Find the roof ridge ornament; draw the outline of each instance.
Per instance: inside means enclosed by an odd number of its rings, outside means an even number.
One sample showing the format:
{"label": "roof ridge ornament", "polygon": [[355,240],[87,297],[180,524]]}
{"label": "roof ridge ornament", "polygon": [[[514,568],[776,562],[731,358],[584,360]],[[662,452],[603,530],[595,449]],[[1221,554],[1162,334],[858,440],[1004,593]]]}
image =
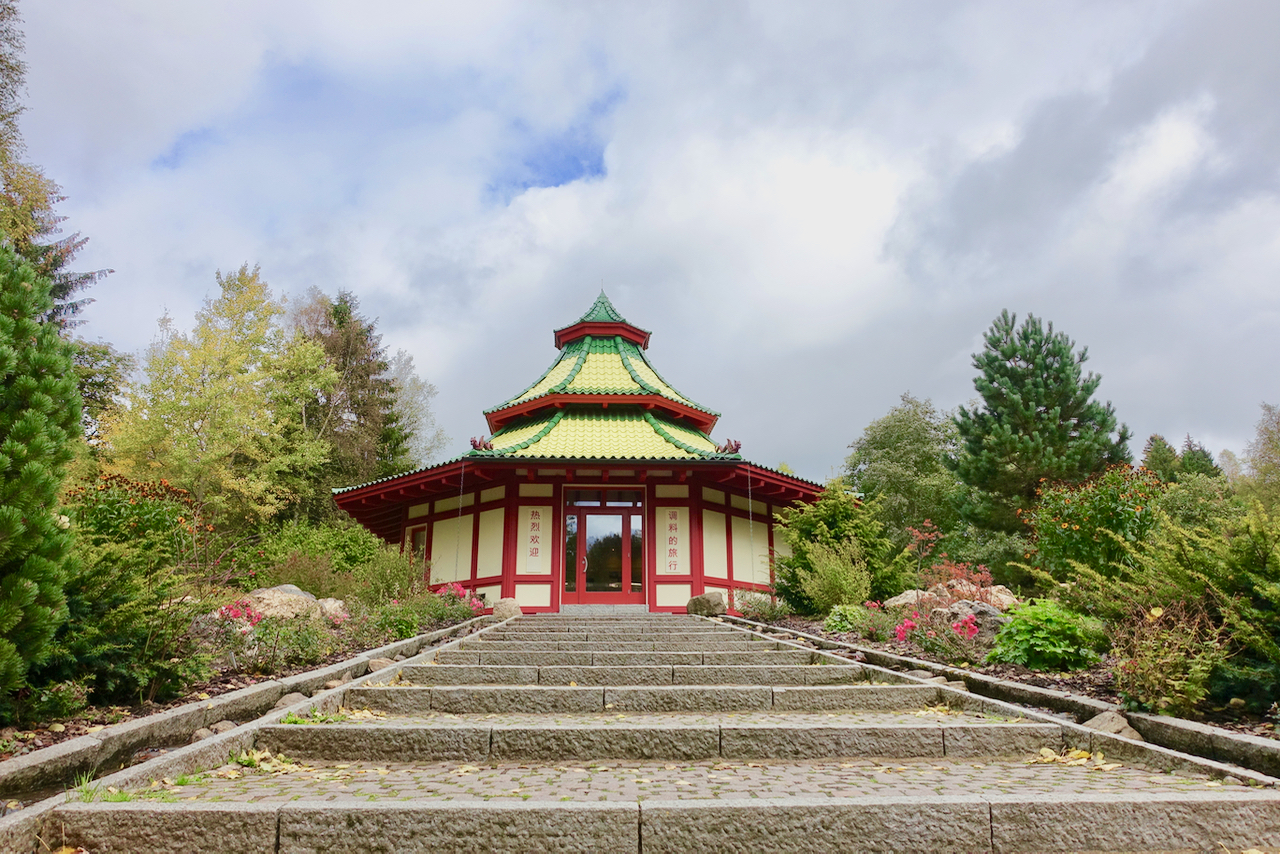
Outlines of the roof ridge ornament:
{"label": "roof ridge ornament", "polygon": [[473,450],[480,451],[492,451],[494,448],[491,442],[488,438],[482,436],[480,437],[473,437],[470,439],[470,443]]}
{"label": "roof ridge ornament", "polygon": [[716,447],[717,454],[739,454],[742,445],[741,441],[735,440],[726,440],[726,442]]}

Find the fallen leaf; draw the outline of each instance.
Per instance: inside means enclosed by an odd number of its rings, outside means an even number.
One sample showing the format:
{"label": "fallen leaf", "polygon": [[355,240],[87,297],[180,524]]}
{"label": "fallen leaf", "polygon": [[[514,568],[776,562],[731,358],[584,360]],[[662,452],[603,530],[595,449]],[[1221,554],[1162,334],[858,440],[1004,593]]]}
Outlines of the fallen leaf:
{"label": "fallen leaf", "polygon": [[60,723],[52,723],[48,728],[49,731],[55,733],[60,733],[65,732],[66,727]]}
{"label": "fallen leaf", "polygon": [[202,692],[197,695],[197,699],[202,700],[210,700],[210,695],[206,692]]}
{"label": "fallen leaf", "polygon": [[86,733],[93,733],[101,731],[105,728],[103,725],[94,725],[86,728]]}

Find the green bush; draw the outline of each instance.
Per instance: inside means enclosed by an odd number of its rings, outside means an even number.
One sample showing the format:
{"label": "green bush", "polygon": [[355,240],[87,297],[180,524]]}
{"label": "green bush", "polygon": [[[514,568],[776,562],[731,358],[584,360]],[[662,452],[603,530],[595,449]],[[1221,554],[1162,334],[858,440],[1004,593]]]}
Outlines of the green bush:
{"label": "green bush", "polygon": [[858,557],[864,564],[870,580],[870,594],[879,597],[895,595],[905,588],[910,568],[908,559],[896,549],[879,517],[879,506],[876,500],[862,501],[846,491],[843,481],[835,478],[815,503],[779,511],[775,538],[782,536],[792,553],[776,560],[776,592],[799,613],[826,613],[805,589],[805,580],[815,569],[811,552],[817,544],[840,551],[847,542],[856,542],[859,550]]}
{"label": "green bush", "polygon": [[75,486],[65,495],[78,560],[65,585],[69,620],[57,631],[50,659],[30,674],[32,688],[75,681],[89,686],[93,703],[118,703],[168,699],[181,693],[188,685],[207,676],[209,657],[199,644],[194,631],[195,620],[213,606],[204,587],[197,582],[191,570],[209,527],[197,525],[195,508],[186,493],[162,483],[143,483],[111,474]]}
{"label": "green bush", "polygon": [[836,606],[865,602],[870,592],[870,576],[861,544],[855,539],[851,538],[833,545],[820,542],[811,544],[808,551],[810,571],[800,578],[801,587],[819,614],[826,613]]}
{"label": "green bush", "polygon": [[1010,622],[1000,628],[988,658],[989,662],[1017,664],[1033,670],[1065,671],[1084,668],[1100,660],[1097,649],[1105,647],[1106,639],[1101,622],[1069,610],[1051,600],[1041,599],[1019,605],[1009,611]]}
{"label": "green bush", "polygon": [[379,606],[395,601],[404,601],[422,597],[429,592],[426,583],[426,566],[422,561],[400,552],[398,547],[379,542],[379,547],[361,564],[355,567],[352,573],[353,583],[352,596],[372,606]]}
{"label": "green bush", "polygon": [[824,622],[824,631],[831,633],[852,633],[859,637],[874,641],[888,641],[893,635],[893,631],[898,621],[896,615],[887,612],[880,606],[869,607],[865,605],[848,604],[834,606]]}
{"label": "green bush", "polygon": [[786,601],[780,598],[761,593],[749,591],[737,591],[734,596],[734,607],[747,619],[763,623],[772,623],[791,615],[792,611]]}
{"label": "green bush", "polygon": [[1187,716],[1208,696],[1211,675],[1227,659],[1221,630],[1201,607],[1176,603],[1169,606],[1137,610],[1114,630],[1114,651],[1120,663],[1113,669],[1117,691],[1130,709]]}
{"label": "green bush", "polygon": [[292,667],[317,665],[337,649],[337,640],[331,626],[324,619],[288,618],[276,618],[268,617],[263,619],[253,628],[253,640],[249,647],[249,658],[245,669],[264,674],[275,674]]}
{"label": "green bush", "polygon": [[236,578],[245,589],[294,584],[320,598],[331,597],[346,598],[358,588],[354,574],[376,557],[386,544],[356,523],[329,523],[289,522],[282,525],[266,527],[259,532],[256,541],[235,550]]}

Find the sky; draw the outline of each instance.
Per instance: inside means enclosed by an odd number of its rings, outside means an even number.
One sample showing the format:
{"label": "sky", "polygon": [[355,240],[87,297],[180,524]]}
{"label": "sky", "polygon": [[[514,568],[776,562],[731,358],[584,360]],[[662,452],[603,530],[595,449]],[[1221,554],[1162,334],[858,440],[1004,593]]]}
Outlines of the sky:
{"label": "sky", "polygon": [[507,2],[170,0],[24,0],[28,95],[22,126],[30,158],[63,186],[65,227],[91,239],[75,266],[115,271],[91,290],[82,335],[141,353],[165,311],[184,329],[216,287],[215,272],[257,264],[278,295],[351,290],[392,351],[404,348],[439,392],[434,405],[452,456],[487,429],[480,411],[522,391],[555,357],[552,331],[577,319],[603,288],[629,322],[653,331],[649,360],[681,393],[724,414],[712,437],[741,440],[747,458],[821,481],[838,472],[852,442],[908,392],[948,409],[974,399],[972,355],[1001,310],[1043,317],[1087,350],[1100,390],[1134,434],[1135,455],[1151,432],[1242,452],[1265,402],[1280,404],[1280,4],[1271,1],[1045,2],[803,2]]}

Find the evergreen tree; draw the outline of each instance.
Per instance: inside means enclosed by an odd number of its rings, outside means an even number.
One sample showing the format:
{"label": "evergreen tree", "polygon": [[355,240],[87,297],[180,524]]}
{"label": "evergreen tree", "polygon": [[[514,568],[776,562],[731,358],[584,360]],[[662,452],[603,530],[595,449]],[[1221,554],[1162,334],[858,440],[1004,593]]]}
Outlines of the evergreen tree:
{"label": "evergreen tree", "polygon": [[313,494],[306,498],[302,514],[318,519],[332,512],[330,487],[351,485],[411,470],[436,453],[443,441],[429,406],[436,389],[416,376],[410,356],[402,351],[389,360],[374,321],[359,313],[359,301],[351,292],[340,291],[334,299],[312,288],[305,301],[294,306],[290,322],[295,331],[323,349],[328,366],[338,375],[337,385],[305,400],[306,424],[313,435],[333,446],[329,461],[314,484]]}
{"label": "evergreen tree", "polygon": [[1185,439],[1179,459],[1180,471],[1187,474],[1201,474],[1212,477],[1218,477],[1223,476],[1223,471],[1215,462],[1212,454],[1201,444],[1194,441],[1188,433]]}
{"label": "evergreen tree", "polygon": [[960,507],[963,519],[985,529],[1013,532],[1022,529],[1018,514],[1034,505],[1038,488],[1047,483],[1076,483],[1114,463],[1130,462],[1128,427],[1117,424],[1112,406],[1091,400],[1102,378],[1092,373],[1084,375],[1081,367],[1087,359],[1087,347],[1076,353],[1072,340],[1030,314],[1019,328],[1015,316],[1005,310],[986,333],[983,351],[972,357],[979,374],[973,381],[983,403],[978,407],[960,409],[955,419],[964,451],[948,463],[970,489]]}
{"label": "evergreen tree", "polygon": [[7,693],[20,686],[29,665],[41,662],[48,654],[51,638],[66,614],[63,586],[72,540],[58,511],[58,494],[66,464],[72,459],[71,440],[79,428],[80,408],[69,345],[59,336],[57,324],[44,320],[52,305],[48,281],[43,280],[9,248],[0,248],[0,690]]}
{"label": "evergreen tree", "polygon": [[1147,441],[1143,450],[1142,466],[1156,475],[1163,481],[1167,483],[1175,482],[1180,470],[1180,459],[1177,451],[1161,434],[1153,434]]}

